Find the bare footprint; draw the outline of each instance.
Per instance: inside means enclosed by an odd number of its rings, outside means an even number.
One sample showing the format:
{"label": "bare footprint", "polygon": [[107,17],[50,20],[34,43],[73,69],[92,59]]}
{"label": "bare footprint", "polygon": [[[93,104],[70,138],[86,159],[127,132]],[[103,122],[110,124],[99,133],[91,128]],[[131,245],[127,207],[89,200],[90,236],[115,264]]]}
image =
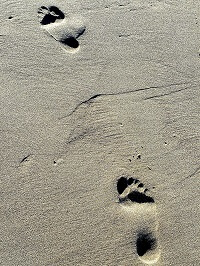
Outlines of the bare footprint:
{"label": "bare footprint", "polygon": [[[146,264],[152,264],[157,263],[160,257],[160,251],[158,245],[158,231],[157,210],[154,198],[150,195],[149,191],[139,180],[132,177],[120,177],[117,182],[117,190],[119,194],[119,201],[126,210],[131,211],[137,211],[137,213],[141,213],[142,218],[140,227],[137,233],[135,244],[135,248],[140,260]],[[153,219],[153,224],[151,219],[150,226],[144,226],[143,220],[147,217],[148,220],[149,213]],[[145,221],[145,224],[148,224],[148,221]]]}
{"label": "bare footprint", "polygon": [[143,184],[138,181],[140,180],[130,177],[131,178],[122,177],[118,180],[117,187],[118,191],[120,195],[119,194],[119,199],[121,202],[129,200],[133,202],[140,203],[154,203],[154,199],[151,196],[147,195],[148,191],[149,190],[145,188]]}
{"label": "bare footprint", "polygon": [[42,28],[47,31],[50,35],[52,37],[61,44],[64,49],[69,52],[74,52],[78,51],[79,47],[79,44],[78,39],[84,32],[86,28],[84,24],[83,23],[81,18],[76,16],[70,17],[66,17],[65,15],[58,7],[54,6],[41,6],[38,10],[38,15],[40,23]]}

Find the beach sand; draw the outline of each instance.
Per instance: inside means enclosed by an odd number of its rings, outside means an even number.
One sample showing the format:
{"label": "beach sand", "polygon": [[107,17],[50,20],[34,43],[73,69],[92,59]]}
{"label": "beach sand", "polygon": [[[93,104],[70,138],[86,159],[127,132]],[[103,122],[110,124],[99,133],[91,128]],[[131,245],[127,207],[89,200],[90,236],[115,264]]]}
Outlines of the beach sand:
{"label": "beach sand", "polygon": [[5,266],[99,266],[138,266],[142,265],[171,266],[198,266],[200,261],[199,226],[199,179],[200,175],[199,156],[199,110],[199,78],[200,74],[199,15],[198,1],[158,0],[85,1],[59,0],[52,1],[2,0],[0,39],[1,56],[0,127],[1,164],[0,170],[1,212],[1,248],[0,265]]}

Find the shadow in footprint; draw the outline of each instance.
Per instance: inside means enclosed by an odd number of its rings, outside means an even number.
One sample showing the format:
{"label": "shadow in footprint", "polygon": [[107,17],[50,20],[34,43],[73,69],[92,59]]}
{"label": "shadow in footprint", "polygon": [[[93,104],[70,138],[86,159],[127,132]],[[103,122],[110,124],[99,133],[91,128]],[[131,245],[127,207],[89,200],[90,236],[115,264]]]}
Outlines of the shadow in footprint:
{"label": "shadow in footprint", "polygon": [[133,202],[140,203],[154,203],[154,199],[150,196],[146,195],[146,192],[149,190],[145,188],[143,183],[139,183],[141,182],[137,179],[130,177],[131,178],[122,177],[118,179],[117,186],[117,190],[119,194],[119,198],[120,202],[123,202],[129,200]]}
{"label": "shadow in footprint", "polygon": [[148,252],[153,250],[156,249],[157,245],[157,241],[156,240],[151,233],[141,232],[140,232],[137,237],[136,248],[137,248],[137,252],[139,256],[143,256]]}
{"label": "shadow in footprint", "polygon": [[79,46],[79,42],[73,37],[70,37],[66,38],[67,39],[61,41],[61,43],[66,45],[72,48],[78,48]]}
{"label": "shadow in footprint", "polygon": [[123,177],[122,177],[118,180],[117,185],[117,190],[119,194],[122,194],[125,189],[126,189],[128,185],[127,182],[127,178]]}
{"label": "shadow in footprint", "polygon": [[128,200],[129,198],[132,202],[143,203],[154,203],[154,199],[151,197],[137,191],[134,191],[129,194],[128,195]]}
{"label": "shadow in footprint", "polygon": [[64,13],[61,10],[55,6],[51,6],[48,8],[44,6],[42,6],[38,11],[39,14],[44,14],[44,16],[40,22],[43,25],[47,25],[53,23],[58,19],[64,19],[65,17]]}

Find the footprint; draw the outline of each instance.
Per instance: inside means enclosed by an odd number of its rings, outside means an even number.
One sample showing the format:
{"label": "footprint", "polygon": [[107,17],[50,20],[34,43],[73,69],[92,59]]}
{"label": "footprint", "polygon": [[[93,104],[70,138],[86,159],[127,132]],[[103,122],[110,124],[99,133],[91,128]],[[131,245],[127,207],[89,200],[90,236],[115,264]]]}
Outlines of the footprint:
{"label": "footprint", "polygon": [[138,229],[137,236],[135,242],[135,248],[139,258],[142,262],[149,265],[152,264],[157,263],[160,257],[160,251],[158,245],[158,231],[157,210],[155,202],[153,196],[149,195],[149,191],[138,179],[131,177],[120,177],[117,182],[117,190],[119,194],[119,201],[126,210],[131,211],[135,211],[135,213],[138,213],[140,220],[140,212],[141,214],[141,219],[140,228]]}
{"label": "footprint", "polygon": [[38,10],[38,17],[42,28],[48,32],[48,34],[61,44],[64,49],[69,52],[74,52],[78,51],[79,47],[79,43],[77,39],[84,33],[86,28],[84,24],[83,23],[81,18],[76,16],[70,17],[66,17],[65,15],[58,7],[54,6],[41,6]]}
{"label": "footprint", "polygon": [[138,181],[140,180],[130,177],[131,178],[122,177],[118,180],[117,187],[118,193],[120,194],[119,197],[119,201],[121,202],[129,200],[133,202],[140,203],[154,203],[154,199],[150,196],[145,193],[148,193],[148,189],[145,188],[143,184]]}
{"label": "footprint", "polygon": [[40,23],[43,25],[47,25],[51,23],[53,23],[58,19],[64,19],[65,17],[64,13],[55,6],[51,6],[48,8],[44,6],[42,6],[38,9],[38,13],[40,18]]}

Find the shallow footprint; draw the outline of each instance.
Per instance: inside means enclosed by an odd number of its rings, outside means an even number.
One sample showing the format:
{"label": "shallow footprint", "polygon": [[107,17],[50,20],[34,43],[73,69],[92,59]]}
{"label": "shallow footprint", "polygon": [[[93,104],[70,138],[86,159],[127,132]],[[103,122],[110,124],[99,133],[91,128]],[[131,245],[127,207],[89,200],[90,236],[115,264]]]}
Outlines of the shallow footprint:
{"label": "shallow footprint", "polygon": [[77,40],[84,32],[86,27],[83,23],[81,18],[76,16],[66,18],[64,14],[58,7],[54,6],[41,6],[38,10],[38,15],[40,23],[42,28],[47,31],[50,35],[52,37],[57,41],[59,41],[63,48],[69,52],[74,52],[78,51],[79,47],[79,41]]}
{"label": "shallow footprint", "polygon": [[[149,191],[139,180],[132,177],[120,177],[117,182],[117,190],[119,194],[119,201],[125,209],[132,212],[137,210],[138,216],[141,212],[141,225],[137,233],[135,244],[135,248],[140,259],[143,263],[148,264],[154,264],[159,260],[160,256],[160,251],[158,245],[158,231],[157,210],[154,199],[150,194],[149,196]],[[148,221],[145,221],[145,224],[148,224],[149,214],[153,217],[153,226],[151,221],[149,227],[144,227],[144,220],[146,216]]]}

